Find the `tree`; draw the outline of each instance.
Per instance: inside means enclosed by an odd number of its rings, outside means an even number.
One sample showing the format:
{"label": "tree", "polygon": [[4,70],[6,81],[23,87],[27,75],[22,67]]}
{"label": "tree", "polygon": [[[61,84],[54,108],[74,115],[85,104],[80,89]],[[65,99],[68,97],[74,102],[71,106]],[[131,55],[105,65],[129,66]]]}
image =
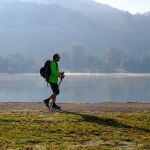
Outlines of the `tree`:
{"label": "tree", "polygon": [[108,71],[114,71],[115,68],[120,68],[121,64],[121,60],[123,55],[122,54],[118,49],[112,46],[110,46],[106,51],[105,55],[104,56],[104,61],[105,67],[106,67]]}

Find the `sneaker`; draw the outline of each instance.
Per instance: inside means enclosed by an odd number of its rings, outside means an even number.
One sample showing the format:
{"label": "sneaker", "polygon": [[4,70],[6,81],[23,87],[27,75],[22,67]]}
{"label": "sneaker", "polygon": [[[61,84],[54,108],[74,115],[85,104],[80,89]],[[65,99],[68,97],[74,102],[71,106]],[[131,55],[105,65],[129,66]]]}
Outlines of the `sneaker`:
{"label": "sneaker", "polygon": [[52,107],[52,109],[61,109],[61,107],[55,104],[53,104]]}
{"label": "sneaker", "polygon": [[43,100],[43,101],[46,106],[46,107],[50,108],[49,103],[49,98],[45,100]]}

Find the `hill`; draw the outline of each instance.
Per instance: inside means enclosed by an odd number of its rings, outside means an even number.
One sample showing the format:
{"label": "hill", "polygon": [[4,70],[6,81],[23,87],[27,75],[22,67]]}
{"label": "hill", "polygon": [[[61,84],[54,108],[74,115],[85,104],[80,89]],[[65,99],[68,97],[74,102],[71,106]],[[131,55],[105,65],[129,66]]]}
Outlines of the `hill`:
{"label": "hill", "polygon": [[[0,7],[0,39],[1,43],[0,48],[0,55],[6,55],[12,53],[18,53],[23,55],[27,57],[29,56],[35,59],[41,60],[43,57],[47,56],[47,57],[55,51],[58,51],[64,54],[67,62],[67,57],[78,55],[82,50],[84,56],[87,52],[87,55],[85,59],[89,60],[89,56],[95,59],[102,57],[107,53],[108,49],[112,48],[126,55],[130,53],[137,57],[144,55],[150,52],[150,32],[149,28],[150,24],[150,17],[149,13],[145,14],[141,14],[133,15],[128,12],[126,12],[110,7],[110,6],[101,4],[91,0],[76,0],[72,1],[68,0],[41,0],[37,1],[31,0],[22,1],[16,0],[10,1],[2,0]],[[77,51],[76,53],[72,52],[72,49]],[[95,64],[99,67],[99,62]]]}

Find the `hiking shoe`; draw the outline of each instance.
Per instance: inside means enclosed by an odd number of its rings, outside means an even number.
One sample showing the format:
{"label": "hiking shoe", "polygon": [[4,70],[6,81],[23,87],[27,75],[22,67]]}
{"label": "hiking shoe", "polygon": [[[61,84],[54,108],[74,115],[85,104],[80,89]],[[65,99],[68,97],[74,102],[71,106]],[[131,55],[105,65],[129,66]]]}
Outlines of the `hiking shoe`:
{"label": "hiking shoe", "polygon": [[49,98],[45,100],[43,100],[43,101],[46,106],[46,107],[50,108],[49,103]]}
{"label": "hiking shoe", "polygon": [[52,109],[61,109],[61,107],[55,104],[53,104],[52,107]]}

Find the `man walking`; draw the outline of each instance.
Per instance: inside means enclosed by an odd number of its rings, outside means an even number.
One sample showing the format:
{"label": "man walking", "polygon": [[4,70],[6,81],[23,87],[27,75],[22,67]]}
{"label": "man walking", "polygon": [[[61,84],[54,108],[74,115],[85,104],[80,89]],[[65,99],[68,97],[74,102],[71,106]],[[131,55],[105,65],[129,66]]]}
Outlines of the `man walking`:
{"label": "man walking", "polygon": [[49,103],[50,100],[52,100],[52,109],[60,109],[61,107],[57,105],[56,104],[56,98],[58,94],[59,96],[59,85],[58,83],[59,77],[61,81],[64,77],[64,72],[59,72],[59,68],[58,63],[60,61],[60,57],[59,54],[54,54],[53,59],[54,60],[50,63],[51,75],[49,77],[48,81],[50,85],[53,92],[53,93],[48,99],[44,100],[45,105],[49,108],[50,108]]}

